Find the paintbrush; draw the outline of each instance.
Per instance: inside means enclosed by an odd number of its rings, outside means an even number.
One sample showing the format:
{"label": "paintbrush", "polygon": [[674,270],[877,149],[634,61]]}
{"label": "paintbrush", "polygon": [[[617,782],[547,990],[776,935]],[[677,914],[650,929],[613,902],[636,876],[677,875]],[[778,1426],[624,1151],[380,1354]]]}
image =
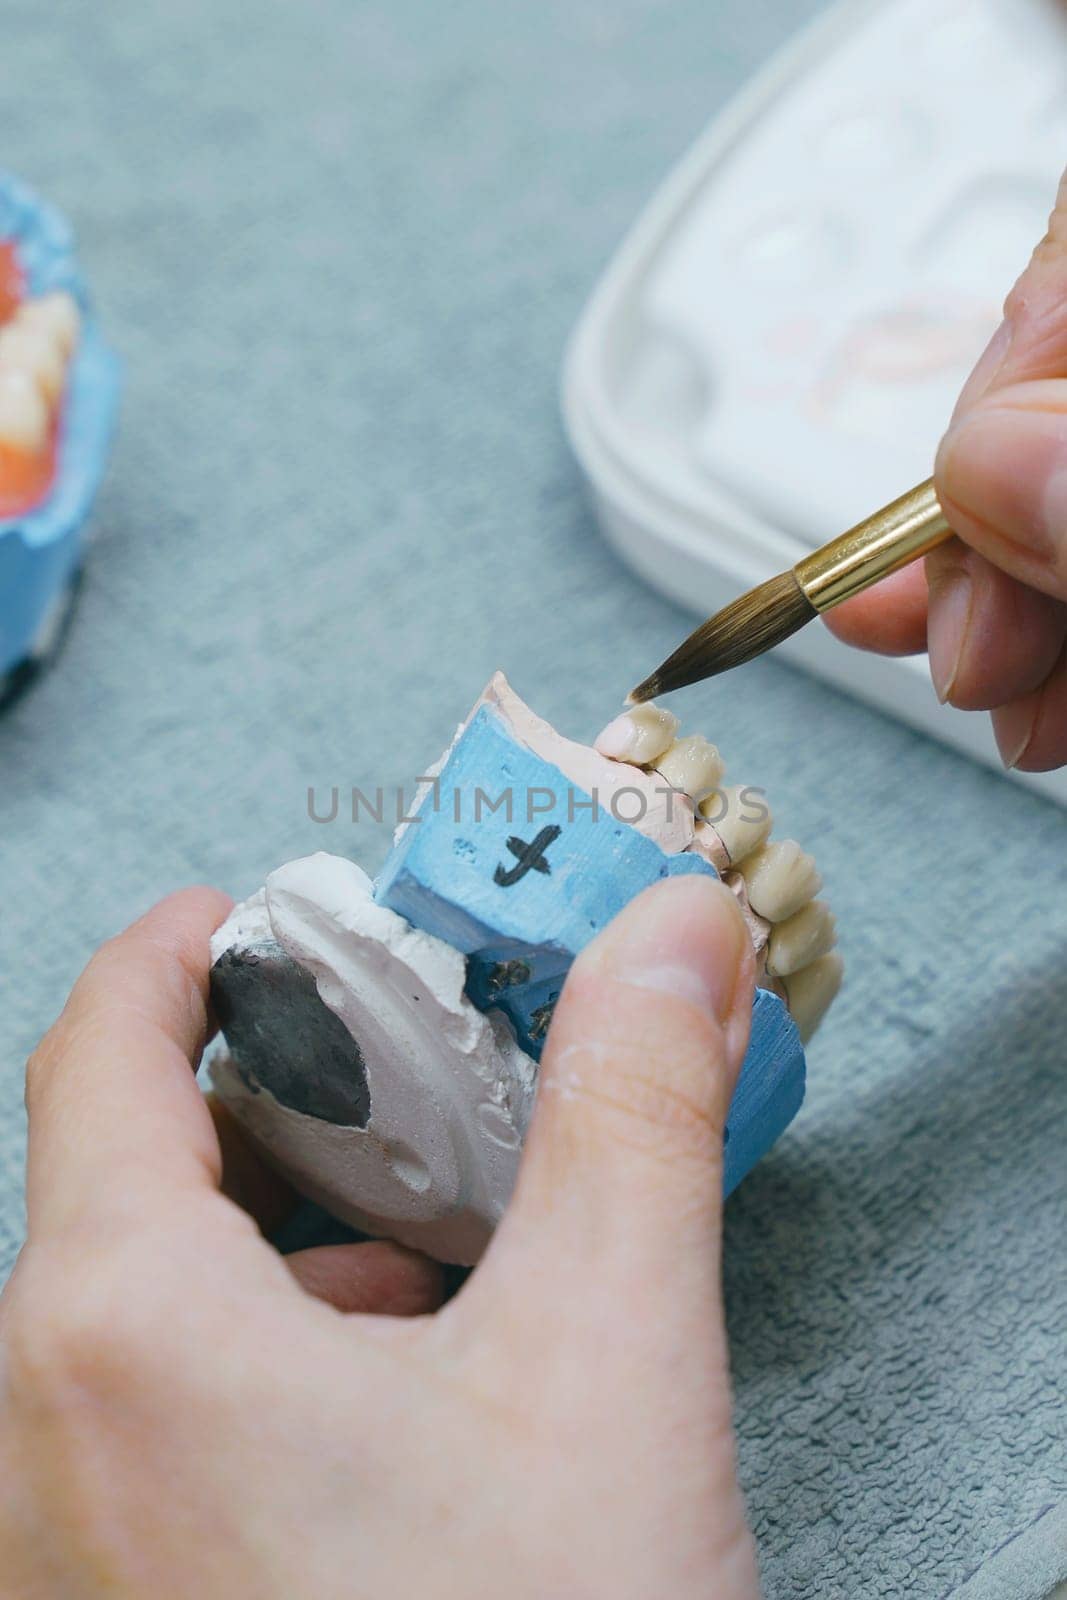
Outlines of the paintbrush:
{"label": "paintbrush", "polygon": [[769,580],[735,600],[698,627],[663,664],[630,693],[629,703],[640,703],[744,664],[778,645],[818,615],[828,611],[926,554],[952,534],[930,479],[797,563],[792,569]]}

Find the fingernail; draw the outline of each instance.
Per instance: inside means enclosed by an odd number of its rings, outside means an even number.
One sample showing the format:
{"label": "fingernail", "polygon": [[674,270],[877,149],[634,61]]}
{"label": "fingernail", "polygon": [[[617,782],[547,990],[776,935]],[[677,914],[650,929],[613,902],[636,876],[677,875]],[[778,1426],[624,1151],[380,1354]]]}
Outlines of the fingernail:
{"label": "fingernail", "polygon": [[[1055,562],[1058,545],[1067,526],[1067,415],[1047,410],[988,402],[948,429],[938,455],[938,485],[947,502],[976,521],[977,527],[966,534],[993,560],[1009,556],[1016,576],[1028,577],[1027,567],[1035,573]],[[1024,385],[1012,392],[1022,394]]]}
{"label": "fingernail", "polygon": [[692,1004],[721,1024],[728,1024],[734,1012],[748,937],[737,902],[726,886],[709,878],[687,877],[658,886],[641,897],[640,919],[630,921],[619,947],[612,952],[613,977],[628,986],[662,993]]}
{"label": "fingernail", "polygon": [[945,704],[950,698],[958,676],[970,623],[973,598],[973,583],[965,569],[956,569],[951,577],[939,580],[931,589],[929,598],[928,651],[931,676],[939,701]]}
{"label": "fingernail", "polygon": [[1033,739],[1039,700],[1037,696],[1031,696],[1026,699],[998,709],[994,717],[994,729],[998,747],[1006,771],[1016,769],[1024,757]]}

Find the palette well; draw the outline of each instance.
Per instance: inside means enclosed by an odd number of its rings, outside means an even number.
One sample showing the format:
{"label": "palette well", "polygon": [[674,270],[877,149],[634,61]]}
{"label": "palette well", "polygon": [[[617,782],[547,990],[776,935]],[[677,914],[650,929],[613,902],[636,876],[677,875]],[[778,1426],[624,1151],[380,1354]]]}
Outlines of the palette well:
{"label": "palette well", "polygon": [[[597,285],[571,340],[564,376],[564,410],[572,444],[589,481],[602,529],[641,576],[692,611],[709,615],[926,478],[963,381],[998,322],[1004,297],[1044,233],[1056,194],[1067,133],[1067,11],[1058,0],[851,0],[825,13],[718,115],[650,202]],[[893,659],[860,654],[816,626],[802,630],[775,653],[1001,771],[989,719],[938,705],[924,657]],[[1067,773],[1013,774],[1011,778],[1067,803]]]}

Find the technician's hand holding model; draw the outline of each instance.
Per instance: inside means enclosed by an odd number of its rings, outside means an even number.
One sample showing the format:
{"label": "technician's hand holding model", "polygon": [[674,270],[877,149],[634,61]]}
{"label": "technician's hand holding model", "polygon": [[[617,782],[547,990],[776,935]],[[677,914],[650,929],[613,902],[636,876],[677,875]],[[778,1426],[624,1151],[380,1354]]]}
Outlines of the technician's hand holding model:
{"label": "technician's hand holding model", "polygon": [[[719,1266],[723,1198],[796,1114],[803,1092],[804,1047],[836,994],[842,971],[814,863],[724,776],[716,749],[659,706],[624,712],[589,749],[555,734],[497,677],[463,725],[376,884],[337,857],[288,864],[241,907],[208,888],[175,894],[96,954],[29,1066],[28,1242],[0,1301],[0,1592],[14,1597],[531,1596],[750,1600],[759,1593],[756,1559],[736,1478]],[[1007,302],[1004,322],[967,384],[937,457],[935,491],[956,538],[833,612],[832,628],[855,645],[928,654],[941,699],[991,713],[1005,764],[1036,772],[1067,762],[1067,191],[1048,233]],[[379,1237],[281,1256],[268,1241],[303,1194]],[[505,783],[537,787],[556,804],[532,830],[491,806]],[[29,376],[5,401],[11,460],[27,456]],[[219,1098],[204,1098],[194,1077],[215,1012],[227,1042],[212,1064]],[[494,784],[481,819],[450,812],[455,797]],[[73,349],[74,303],[59,298],[43,309]],[[447,1303],[441,1261],[478,1266]],[[43,409],[31,441],[44,483],[51,436]]]}

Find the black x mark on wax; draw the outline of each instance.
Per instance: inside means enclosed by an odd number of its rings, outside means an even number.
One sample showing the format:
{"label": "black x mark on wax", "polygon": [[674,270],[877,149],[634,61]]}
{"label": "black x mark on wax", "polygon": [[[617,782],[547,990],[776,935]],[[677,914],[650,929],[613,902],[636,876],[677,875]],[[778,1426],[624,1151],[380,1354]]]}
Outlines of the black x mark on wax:
{"label": "black x mark on wax", "polygon": [[508,850],[517,858],[516,865],[509,869],[498,863],[494,873],[494,882],[501,887],[510,887],[517,883],[532,869],[547,875],[551,870],[544,854],[550,844],[560,835],[561,829],[558,825],[548,825],[541,830],[532,842],[527,843],[516,836],[509,836],[506,841]]}

